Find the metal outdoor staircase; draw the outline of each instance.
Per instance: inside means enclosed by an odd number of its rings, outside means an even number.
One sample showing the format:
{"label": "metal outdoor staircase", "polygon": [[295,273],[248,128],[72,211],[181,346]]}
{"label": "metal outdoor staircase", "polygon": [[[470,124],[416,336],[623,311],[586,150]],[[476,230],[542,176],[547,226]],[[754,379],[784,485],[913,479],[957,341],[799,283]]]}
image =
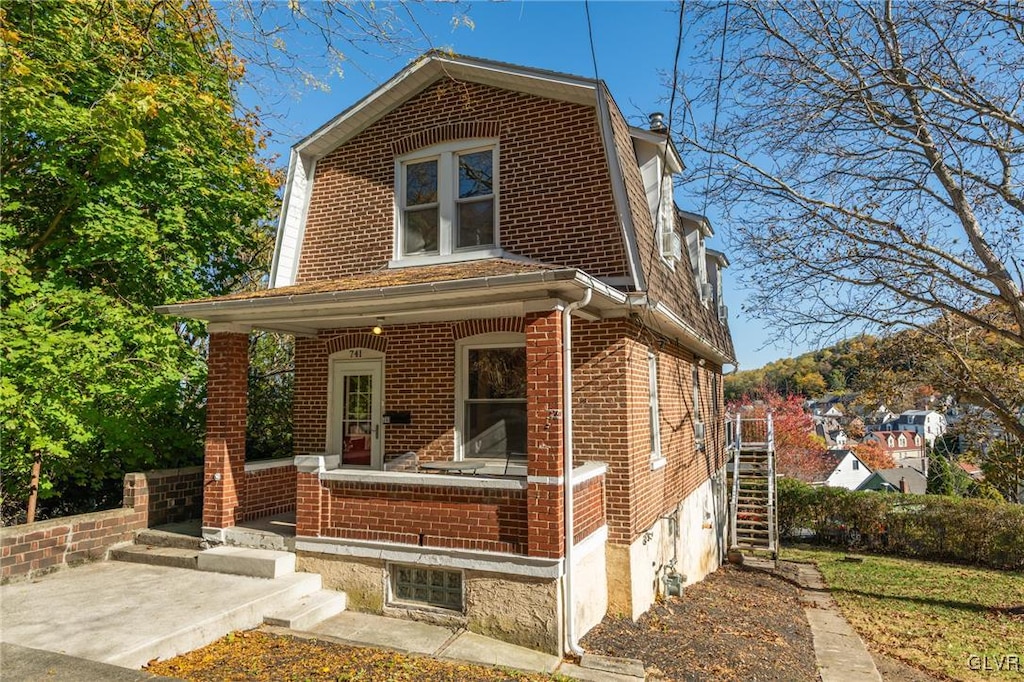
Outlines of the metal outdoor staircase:
{"label": "metal outdoor staircase", "polygon": [[776,481],[775,471],[774,430],[771,413],[764,418],[742,418],[738,416],[729,424],[731,433],[728,444],[733,456],[732,465],[729,470],[731,495],[730,521],[731,525],[730,549],[736,549],[746,555],[768,553],[773,559],[777,558],[778,548]]}

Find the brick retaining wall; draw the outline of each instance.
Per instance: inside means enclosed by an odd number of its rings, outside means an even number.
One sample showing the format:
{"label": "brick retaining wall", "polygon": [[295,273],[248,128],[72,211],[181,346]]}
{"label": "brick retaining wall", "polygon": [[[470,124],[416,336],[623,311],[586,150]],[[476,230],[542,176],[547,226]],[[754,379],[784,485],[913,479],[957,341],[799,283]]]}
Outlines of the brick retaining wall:
{"label": "brick retaining wall", "polygon": [[133,540],[136,531],[152,526],[199,517],[202,501],[202,466],[126,474],[124,482],[123,508],[96,512],[7,527],[0,529],[0,581],[28,578],[81,562],[103,558],[111,546]]}

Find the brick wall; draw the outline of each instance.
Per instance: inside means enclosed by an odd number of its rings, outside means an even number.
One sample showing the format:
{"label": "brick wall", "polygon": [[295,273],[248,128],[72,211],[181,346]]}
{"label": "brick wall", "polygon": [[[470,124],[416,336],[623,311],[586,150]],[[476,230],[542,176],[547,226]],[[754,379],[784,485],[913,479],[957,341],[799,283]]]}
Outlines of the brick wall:
{"label": "brick wall", "polygon": [[247,333],[222,333],[211,333],[209,339],[204,479],[207,483],[204,496],[203,525],[214,528],[230,528],[243,520],[242,505],[244,498],[245,474],[244,469],[247,408],[249,342]]}
{"label": "brick wall", "polygon": [[245,473],[245,495],[242,516],[244,521],[296,511],[296,468],[291,463],[273,467],[251,470],[247,467]]}
{"label": "brick wall", "polygon": [[622,276],[628,273],[623,238],[612,196],[610,180],[594,107],[561,102],[483,85],[442,80],[424,90],[317,163],[296,282],[333,278],[375,271],[391,259],[393,249],[395,156],[410,151],[410,146],[496,133],[499,146],[498,180],[500,245],[511,252],[546,262],[581,268],[595,276]]}
{"label": "brick wall", "polygon": [[136,509],[144,514],[143,527],[150,527],[175,522],[200,518],[203,504],[203,466],[128,473],[124,481],[123,503],[125,507]]}
{"label": "brick wall", "polygon": [[[694,355],[677,344],[655,334],[635,322],[623,319],[592,322],[574,321],[573,336],[574,400],[574,457],[576,461],[600,461],[609,465],[605,480],[609,541],[615,544],[630,544],[660,516],[670,511],[725,463],[721,368],[710,363],[698,370],[700,385],[700,414],[708,432],[704,451],[696,450],[693,434],[693,381]],[[648,354],[653,349],[658,357],[661,452],[667,463],[657,470],[651,471],[651,437],[649,421],[649,377]]]}
{"label": "brick wall", "polygon": [[[384,334],[376,339],[385,339],[386,345],[375,348],[385,350],[384,371],[384,411],[408,411],[411,415],[411,424],[384,425],[384,453],[417,452],[420,461],[450,459],[454,456],[455,388],[455,347],[452,323],[411,325],[387,325]],[[327,413],[330,353],[367,346],[361,335],[328,329],[315,338],[296,338],[294,420],[294,450],[296,455],[321,453],[327,450]]]}
{"label": "brick wall", "polygon": [[[610,542],[629,545],[659,517],[671,510],[724,463],[723,404],[720,368],[710,363],[700,369],[701,417],[707,428],[707,449],[697,452],[693,440],[692,375],[695,359],[692,353],[624,318],[591,322],[575,319],[573,325],[575,461],[601,461],[609,466],[604,482]],[[478,332],[527,330],[548,349],[535,352],[532,367],[542,368],[550,392],[541,400],[537,380],[531,387],[538,399],[529,411],[532,475],[560,476],[561,422],[547,411],[561,409],[554,391],[560,384],[559,324],[541,314],[528,320],[500,320],[387,326],[385,330],[385,353],[385,409],[411,412],[412,424],[385,426],[385,453],[416,451],[421,462],[454,456],[455,339]],[[358,346],[363,335],[329,330],[316,339],[297,339],[296,380],[296,455],[323,452],[326,446],[328,351]],[[668,462],[665,467],[651,472],[647,352],[653,348],[659,356],[659,398],[662,451]],[[562,522],[561,493],[534,483],[533,504],[551,510],[545,520],[546,552],[557,552],[555,535]],[[310,505],[318,493],[310,487]]]}
{"label": "brick wall", "polygon": [[111,546],[132,540],[136,531],[157,525],[199,517],[202,501],[202,466],[126,474],[124,482],[123,508],[42,521],[32,524],[0,528],[0,579],[27,578],[81,562],[103,558]]}
{"label": "brick wall", "polygon": [[142,513],[132,509],[116,509],[0,529],[0,580],[5,582],[13,578],[27,578],[80,562],[102,558],[111,545],[132,540],[135,531],[145,527]]}
{"label": "brick wall", "polygon": [[320,534],[327,537],[383,541],[415,545],[472,549],[520,554],[526,554],[527,524],[527,510],[525,490],[504,490],[326,481],[324,485],[328,499]]}
{"label": "brick wall", "polygon": [[603,476],[596,476],[573,487],[573,516],[574,520],[573,539],[574,544],[578,543],[606,524],[605,509],[605,492]]}

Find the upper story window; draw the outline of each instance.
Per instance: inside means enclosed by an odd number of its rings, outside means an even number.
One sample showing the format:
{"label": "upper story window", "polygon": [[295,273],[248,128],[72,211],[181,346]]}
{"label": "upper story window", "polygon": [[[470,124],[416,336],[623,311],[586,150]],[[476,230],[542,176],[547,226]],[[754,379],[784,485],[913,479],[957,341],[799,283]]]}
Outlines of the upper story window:
{"label": "upper story window", "polygon": [[424,262],[490,255],[499,248],[497,215],[498,205],[497,146],[493,141],[471,140],[437,146],[415,152],[398,160],[396,196],[398,201],[395,259],[401,261]]}

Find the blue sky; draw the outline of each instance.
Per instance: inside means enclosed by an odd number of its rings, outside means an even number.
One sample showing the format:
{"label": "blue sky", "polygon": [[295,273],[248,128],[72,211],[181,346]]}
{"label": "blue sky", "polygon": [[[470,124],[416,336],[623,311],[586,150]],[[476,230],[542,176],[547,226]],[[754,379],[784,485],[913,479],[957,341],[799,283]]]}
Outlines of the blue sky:
{"label": "blue sky", "polygon": [[[584,2],[509,2],[460,4],[459,9],[472,19],[473,28],[462,24],[452,27],[453,4],[435,4],[410,8],[423,34],[409,24],[404,10],[394,8],[412,32],[407,48],[397,55],[383,48],[369,47],[376,55],[347,49],[351,62],[342,65],[343,77],[332,76],[328,67],[317,59],[318,45],[308,44],[310,70],[327,83],[328,90],[265,81],[258,92],[244,95],[247,104],[259,104],[274,133],[267,151],[280,156],[279,163],[285,164],[290,146],[342,110],[361,99],[428,47],[450,48],[458,53],[591,77],[594,71]],[[648,112],[667,111],[670,92],[665,80],[671,72],[676,43],[678,19],[676,2],[593,2],[589,4],[598,76],[605,80],[630,123],[645,125]],[[726,272],[725,297],[730,309],[730,322],[741,368],[749,369],[808,349],[783,343],[776,347],[760,322],[746,318],[740,308],[746,295],[736,281],[736,272]],[[725,242],[729,227],[717,219],[713,204],[705,210],[718,232],[709,246],[728,252]],[[676,200],[683,209],[699,212],[705,205],[703,197],[676,192]],[[681,67],[686,68],[698,30],[688,24],[684,36]],[[695,117],[710,120],[714,102],[694,102]]]}

